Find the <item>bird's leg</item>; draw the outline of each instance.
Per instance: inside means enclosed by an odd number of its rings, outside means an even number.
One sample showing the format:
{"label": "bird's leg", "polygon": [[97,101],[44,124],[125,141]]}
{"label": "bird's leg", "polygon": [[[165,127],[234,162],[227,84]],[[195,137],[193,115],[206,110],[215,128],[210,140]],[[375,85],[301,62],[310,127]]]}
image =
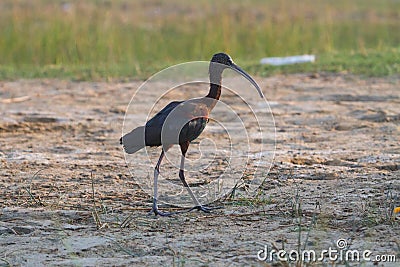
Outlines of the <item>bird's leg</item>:
{"label": "bird's leg", "polygon": [[157,204],[158,192],[158,176],[160,172],[160,166],[165,154],[170,147],[166,147],[164,152],[164,147],[163,149],[160,156],[156,166],[155,165],[154,174],[154,183],[153,187],[154,187],[153,199],[153,203],[151,212],[154,212],[155,215],[165,216],[169,216],[174,214],[176,213],[167,213],[159,211]]}
{"label": "bird's leg", "polygon": [[182,154],[181,159],[179,175],[181,181],[186,188],[193,201],[195,205],[194,207],[186,211],[191,211],[195,209],[200,210],[205,212],[209,212],[215,208],[211,208],[203,206],[198,200],[191,189],[186,181],[184,174],[184,168],[185,156],[189,146],[189,142],[185,142],[180,144]]}

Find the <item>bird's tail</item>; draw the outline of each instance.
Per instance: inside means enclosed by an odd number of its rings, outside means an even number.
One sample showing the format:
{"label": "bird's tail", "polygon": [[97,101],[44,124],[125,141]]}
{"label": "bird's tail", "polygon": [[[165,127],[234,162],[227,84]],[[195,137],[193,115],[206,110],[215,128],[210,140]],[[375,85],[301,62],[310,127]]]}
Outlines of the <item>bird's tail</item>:
{"label": "bird's tail", "polygon": [[142,126],[133,130],[127,134],[120,138],[120,144],[123,145],[125,152],[129,154],[132,154],[145,147],[145,128],[146,127]]}

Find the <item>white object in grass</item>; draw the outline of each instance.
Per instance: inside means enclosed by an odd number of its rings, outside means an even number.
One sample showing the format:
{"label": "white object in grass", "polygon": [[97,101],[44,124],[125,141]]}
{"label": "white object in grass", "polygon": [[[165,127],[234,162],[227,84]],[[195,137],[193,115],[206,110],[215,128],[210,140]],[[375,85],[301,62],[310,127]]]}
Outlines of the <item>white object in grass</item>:
{"label": "white object in grass", "polygon": [[294,64],[301,63],[314,62],[315,60],[315,55],[295,55],[297,56],[281,57],[271,57],[263,58],[260,60],[260,64],[267,64],[276,66]]}

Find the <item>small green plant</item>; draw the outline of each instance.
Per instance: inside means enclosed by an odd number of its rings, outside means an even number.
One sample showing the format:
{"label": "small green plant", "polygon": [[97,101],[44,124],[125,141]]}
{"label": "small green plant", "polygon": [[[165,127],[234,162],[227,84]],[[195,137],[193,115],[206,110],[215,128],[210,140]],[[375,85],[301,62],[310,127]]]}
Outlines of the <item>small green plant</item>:
{"label": "small green plant", "polygon": [[27,192],[29,196],[31,201],[35,204],[39,206],[46,206],[44,202],[41,199],[40,195],[38,195],[33,192],[32,185],[33,181],[37,178],[38,178],[39,173],[46,169],[41,169],[34,173],[34,174],[31,178],[29,183],[29,187],[26,187],[24,188],[26,192]]}
{"label": "small green plant", "polygon": [[[302,251],[306,250],[309,240],[310,234],[313,228],[317,222],[317,215],[316,210],[320,207],[316,204],[315,211],[308,226],[309,227],[304,226],[303,220],[304,214],[302,208],[302,200],[298,188],[296,188],[296,192],[292,199],[291,204],[291,214],[297,221],[297,249],[298,255],[302,255]],[[307,265],[302,260],[301,256],[294,264],[298,267]],[[306,229],[304,241],[303,238],[304,233],[304,229]]]}
{"label": "small green plant", "polygon": [[399,201],[399,196],[394,193],[391,185],[389,185],[385,192],[384,198],[380,199],[376,201],[368,200],[363,201],[360,205],[360,209],[362,219],[362,223],[366,226],[370,227],[382,224],[388,224],[393,226],[399,223],[395,218],[395,211],[396,205]]}
{"label": "small green plant", "polygon": [[393,193],[393,191],[391,185],[390,185],[385,195],[385,199],[383,202],[384,207],[385,221],[388,222],[394,223],[394,218],[397,204],[400,202],[400,196]]}
{"label": "small green plant", "polygon": [[107,223],[103,223],[100,216],[98,211],[97,206],[95,195],[94,182],[93,171],[91,171],[91,179],[92,197],[93,204],[92,211],[92,215],[94,220],[96,224],[97,229],[101,229],[107,227],[108,227],[108,225]]}

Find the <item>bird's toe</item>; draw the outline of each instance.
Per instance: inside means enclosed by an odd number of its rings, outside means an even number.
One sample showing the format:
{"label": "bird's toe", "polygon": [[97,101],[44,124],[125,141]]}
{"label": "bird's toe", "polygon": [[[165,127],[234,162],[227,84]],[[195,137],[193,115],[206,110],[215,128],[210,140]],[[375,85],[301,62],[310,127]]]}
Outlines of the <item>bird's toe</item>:
{"label": "bird's toe", "polygon": [[176,214],[176,212],[163,212],[158,209],[158,207],[152,207],[152,208],[149,213],[150,214],[154,213],[155,216],[159,216],[166,217],[171,216]]}
{"label": "bird's toe", "polygon": [[217,209],[221,209],[223,207],[209,207],[201,205],[199,206],[194,206],[196,207],[192,208],[192,210],[194,209],[208,213],[209,213],[213,210]]}

